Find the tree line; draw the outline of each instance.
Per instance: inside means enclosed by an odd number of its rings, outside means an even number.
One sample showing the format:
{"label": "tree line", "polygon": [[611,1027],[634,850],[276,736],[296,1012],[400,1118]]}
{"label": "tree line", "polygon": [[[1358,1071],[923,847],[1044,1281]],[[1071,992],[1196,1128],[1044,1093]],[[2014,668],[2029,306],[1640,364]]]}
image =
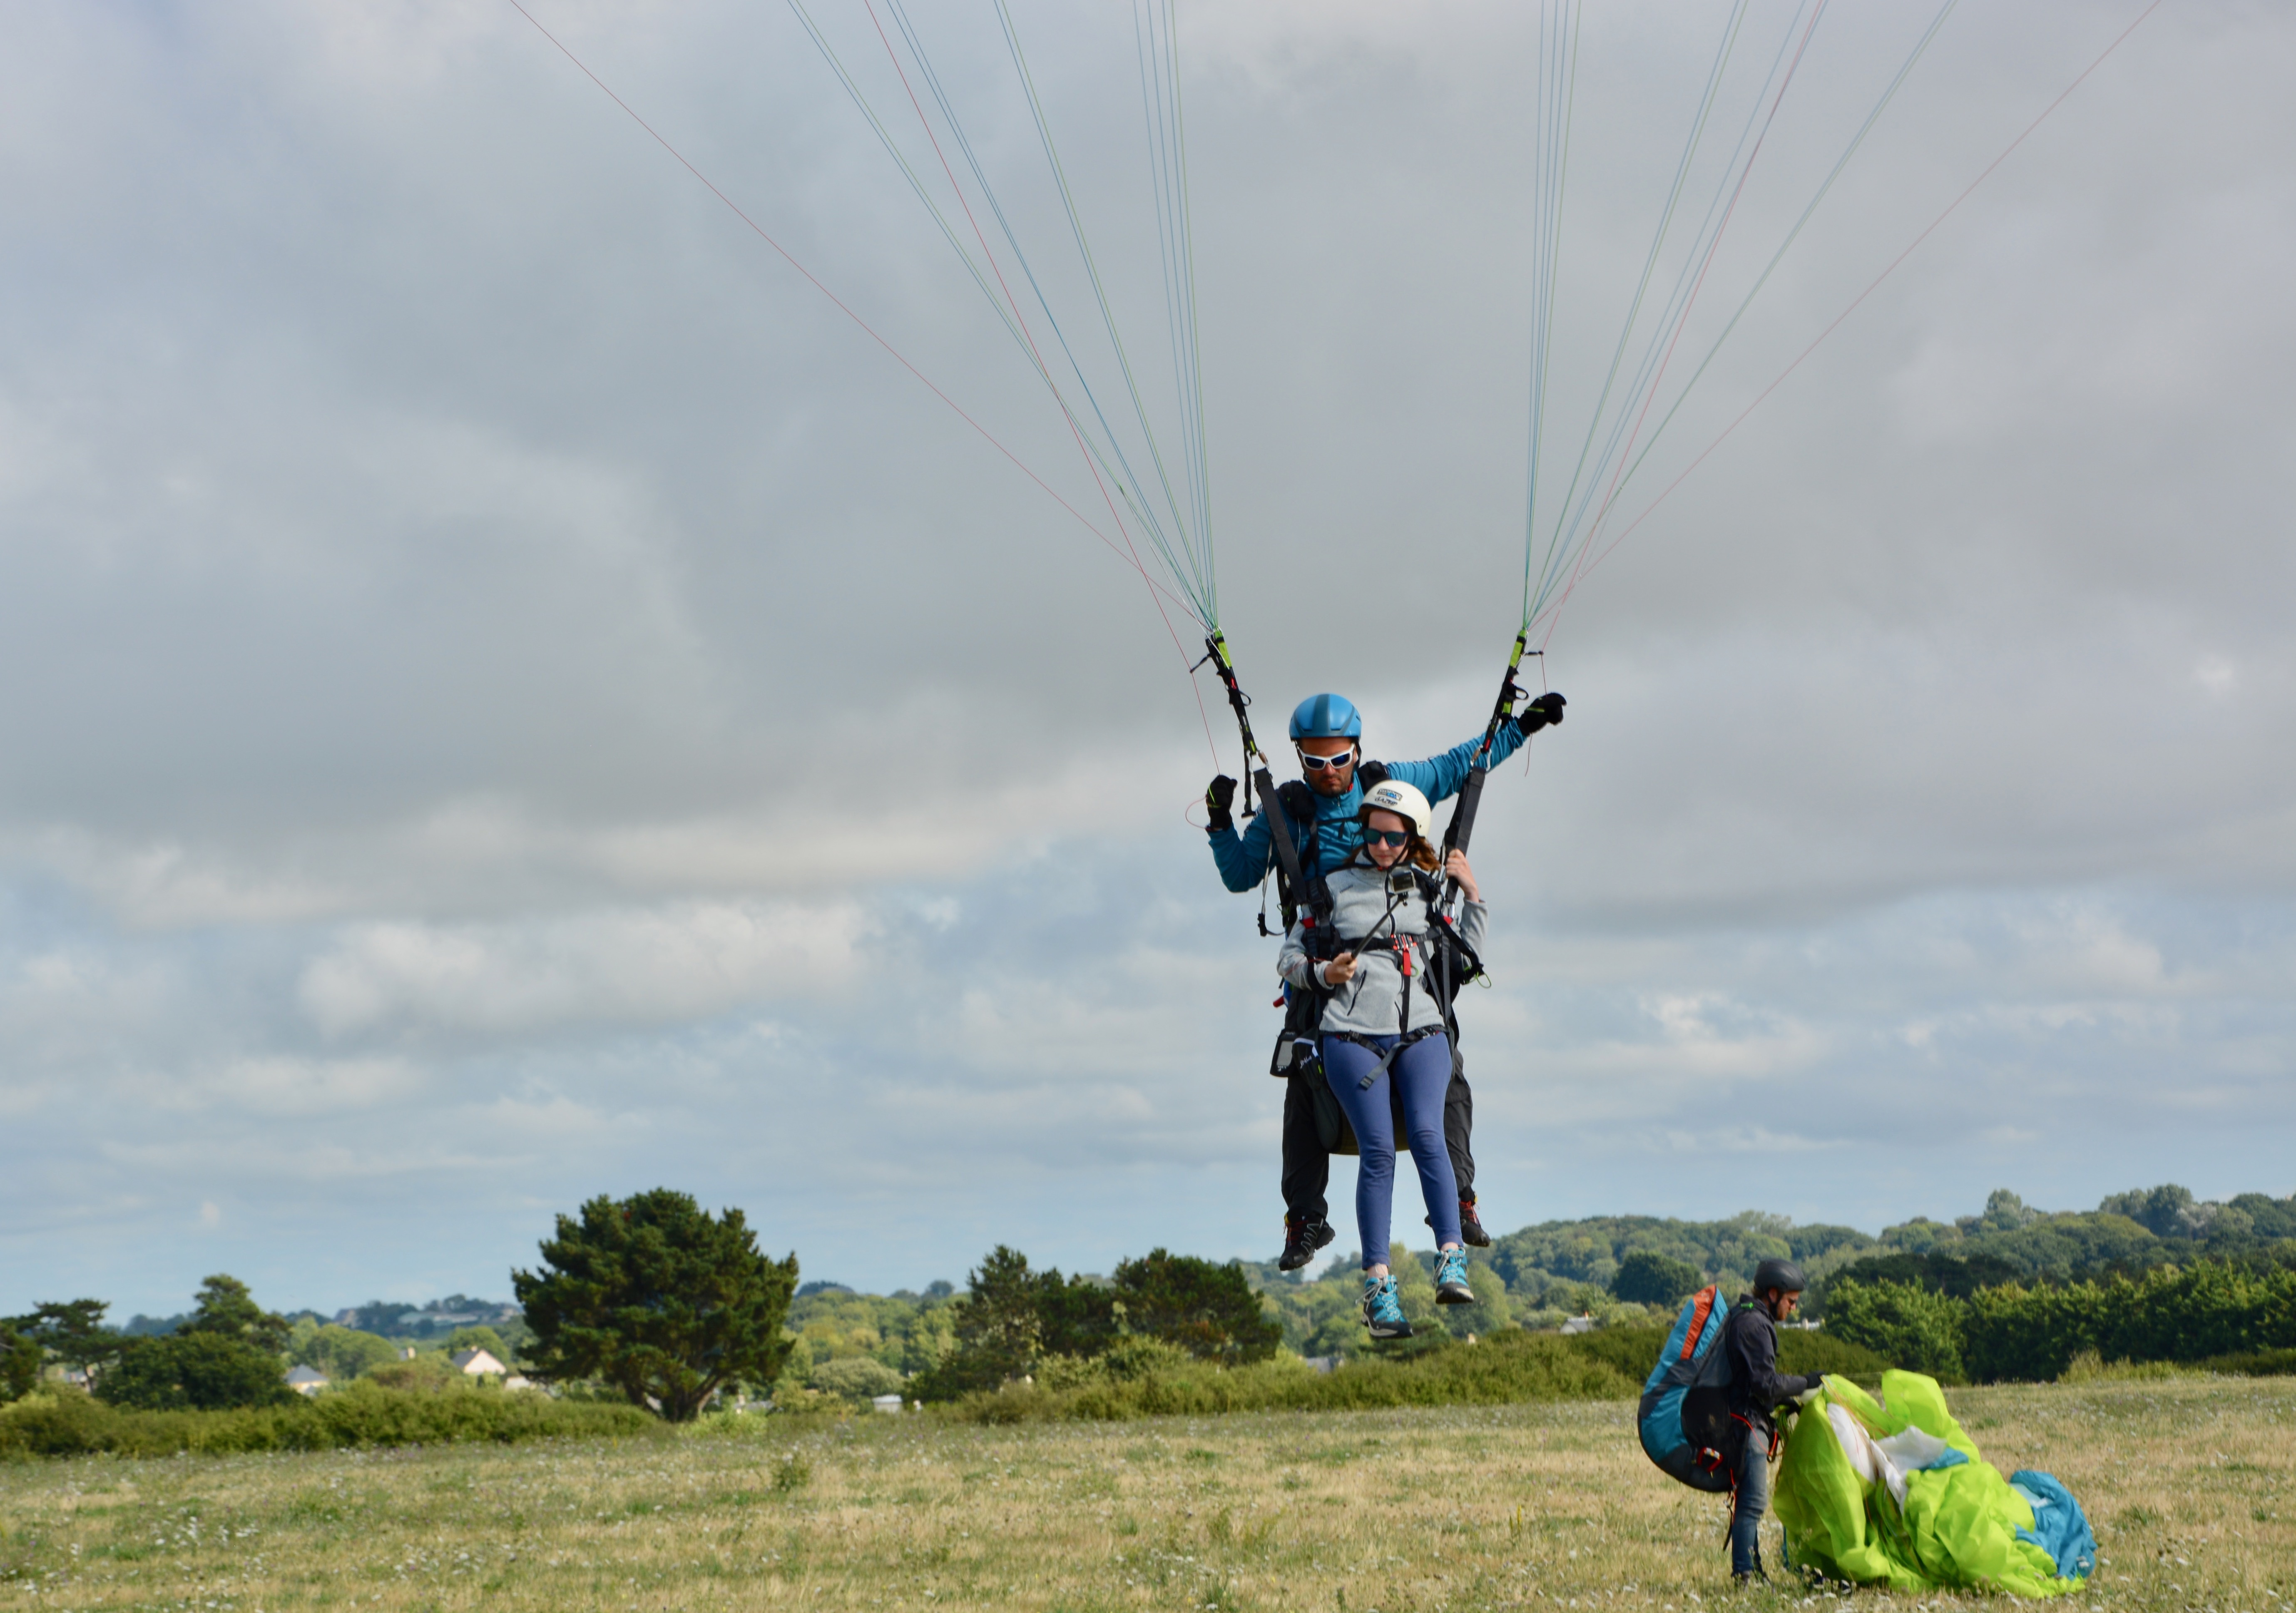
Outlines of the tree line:
{"label": "tree line", "polygon": [[[1154,1249],[1103,1277],[1035,1269],[1021,1251],[1000,1244],[955,1288],[883,1298],[799,1282],[798,1257],[767,1257],[740,1209],[707,1213],[691,1196],[664,1188],[619,1200],[601,1196],[556,1221],[536,1268],[511,1273],[523,1316],[517,1363],[563,1396],[614,1397],[676,1422],[718,1401],[824,1393],[857,1400],[892,1393],[914,1400],[950,1400],[1034,1376],[1135,1371],[1159,1359],[1242,1367],[1290,1346],[1306,1355],[1361,1350],[1347,1260],[1316,1280]],[[2217,1205],[2172,1185],[2111,1197],[2098,1211],[2048,1215],[1997,1191],[1980,1216],[1886,1228],[1882,1238],[1751,1212],[1719,1224],[1604,1217],[1521,1229],[1474,1264],[1478,1306],[1439,1314],[1439,1325],[1471,1338],[1592,1309],[1611,1322],[1652,1322],[1702,1282],[1738,1283],[1734,1265],[1783,1252],[1816,1269],[1810,1303],[1841,1337],[1942,1376],[2050,1376],[2084,1349],[2152,1359],[2191,1359],[2192,1337],[2234,1342],[2202,1353],[2296,1346],[2287,1295],[2296,1292],[2296,1200],[2250,1194]],[[113,1405],[167,1411],[287,1404],[282,1358],[289,1347],[332,1378],[413,1388],[430,1381],[388,1341],[352,1328],[293,1323],[258,1305],[244,1284],[220,1273],[205,1281],[193,1311],[163,1333],[135,1335],[105,1327],[99,1300],[50,1304],[0,1322],[0,1399],[24,1396],[50,1367],[70,1368]],[[1439,1320],[1419,1259],[1399,1246],[1390,1254],[1406,1300]],[[513,1356],[498,1333],[463,1328],[450,1340]]]}

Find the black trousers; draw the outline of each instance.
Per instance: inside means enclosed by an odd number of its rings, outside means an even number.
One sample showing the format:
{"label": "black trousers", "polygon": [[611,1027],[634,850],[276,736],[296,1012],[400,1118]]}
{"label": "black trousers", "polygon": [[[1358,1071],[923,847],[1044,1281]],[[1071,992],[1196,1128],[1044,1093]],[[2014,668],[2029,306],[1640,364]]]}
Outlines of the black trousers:
{"label": "black trousers", "polygon": [[[1282,1191],[1288,1218],[1321,1222],[1328,1219],[1327,1194],[1330,1155],[1324,1149],[1316,1117],[1316,1090],[1324,1078],[1319,1067],[1313,1075],[1294,1074],[1287,1078],[1282,1137]],[[1470,1147],[1472,1116],[1472,1095],[1455,1048],[1452,1080],[1445,1096],[1444,1134],[1462,1202],[1474,1202],[1474,1165]]]}

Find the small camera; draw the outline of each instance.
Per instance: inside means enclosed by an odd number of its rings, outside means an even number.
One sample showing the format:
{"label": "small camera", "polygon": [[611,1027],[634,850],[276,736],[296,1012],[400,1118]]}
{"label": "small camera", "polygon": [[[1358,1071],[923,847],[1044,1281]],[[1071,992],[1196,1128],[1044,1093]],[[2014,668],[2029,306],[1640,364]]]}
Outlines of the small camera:
{"label": "small camera", "polygon": [[1398,871],[1390,872],[1387,878],[1387,888],[1391,894],[1405,895],[1412,894],[1417,888],[1414,876],[1409,872]]}

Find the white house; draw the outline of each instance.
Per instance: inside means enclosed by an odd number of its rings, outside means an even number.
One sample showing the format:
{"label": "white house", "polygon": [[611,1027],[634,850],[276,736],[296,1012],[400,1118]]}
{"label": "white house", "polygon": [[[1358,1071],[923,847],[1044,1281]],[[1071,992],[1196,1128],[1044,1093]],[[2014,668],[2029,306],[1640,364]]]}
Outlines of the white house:
{"label": "white house", "polygon": [[288,1387],[300,1394],[310,1396],[328,1386],[330,1380],[324,1374],[306,1364],[297,1364],[285,1374],[285,1382]]}
{"label": "white house", "polygon": [[482,1348],[472,1348],[454,1353],[450,1357],[450,1363],[458,1372],[473,1376],[504,1376],[507,1371],[506,1366],[489,1352]]}

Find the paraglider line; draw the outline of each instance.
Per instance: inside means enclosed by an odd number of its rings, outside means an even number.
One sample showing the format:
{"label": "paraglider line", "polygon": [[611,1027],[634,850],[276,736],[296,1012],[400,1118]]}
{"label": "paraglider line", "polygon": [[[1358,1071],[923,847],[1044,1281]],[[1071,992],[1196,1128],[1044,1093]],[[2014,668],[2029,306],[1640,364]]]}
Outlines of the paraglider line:
{"label": "paraglider line", "polygon": [[[1022,312],[953,171],[903,66],[872,4],[865,0],[865,8],[972,231],[1020,329],[1037,370],[1049,381],[1049,373]],[[1062,412],[1088,471],[1126,544],[1132,566],[1150,586],[1150,598],[1185,666],[1187,657],[1141,560],[1074,419],[1063,405]],[[1191,675],[1191,688],[1198,704],[1207,739],[1217,763],[1217,749],[1195,680]]]}
{"label": "paraglider line", "polygon": [[[1814,9],[1750,155],[1740,171],[1720,223],[1709,239],[1706,250],[1658,368],[1646,390],[1625,446],[1614,460],[1611,482],[1595,517],[1597,529],[1617,495],[1619,480],[1628,468],[1628,456],[1632,454],[1712,266],[1778,111],[1792,85],[1816,29],[1824,12],[1824,0]],[[1586,551],[1582,548],[1573,569],[1573,582],[1585,574]]]}
{"label": "paraglider line", "polygon": [[[1142,576],[1177,649],[1180,643],[1160,602],[1153,596],[1164,591],[1136,558],[1127,553],[919,369],[812,273],[616,93],[518,0],[507,1],[557,50],[760,239],[922,385],[1071,516]],[[1212,744],[1209,719],[1193,676],[1190,681],[1209,744]]]}
{"label": "paraglider line", "polygon": [[2164,0],[2154,0],[1939,214],[1672,481],[1575,577],[1546,614],[1547,625],[1542,645],[1551,641],[1562,610],[1578,582],[1603,562],[1629,536],[1792,375],[1961,205],[2158,9]]}
{"label": "paraglider line", "polygon": [[1119,547],[922,372],[795,258],[646,121],[528,11],[521,0],[507,0],[539,32],[635,122],[818,291],[1011,463],[1128,564],[1139,569],[1137,560],[1126,556]]}

